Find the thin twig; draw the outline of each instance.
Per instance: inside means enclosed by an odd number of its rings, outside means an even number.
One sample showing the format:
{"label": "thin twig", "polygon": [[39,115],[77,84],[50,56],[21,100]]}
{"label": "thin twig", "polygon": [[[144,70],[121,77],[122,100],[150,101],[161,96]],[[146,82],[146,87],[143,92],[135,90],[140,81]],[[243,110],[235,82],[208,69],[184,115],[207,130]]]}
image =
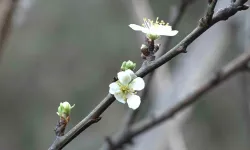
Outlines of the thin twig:
{"label": "thin twig", "polygon": [[204,25],[209,25],[211,22],[214,12],[215,7],[217,3],[217,0],[209,0],[208,4],[208,8],[205,16],[201,19],[201,23]]}
{"label": "thin twig", "polygon": [[121,147],[133,138],[148,130],[149,130],[174,116],[175,115],[179,112],[188,107],[199,100],[198,98],[200,97],[230,77],[238,72],[243,70],[243,68],[250,60],[250,52],[246,52],[237,58],[219,71],[209,80],[196,89],[196,90],[186,97],[179,103],[170,109],[166,111],[161,115],[157,117],[153,118],[147,118],[138,123],[133,126],[127,134],[127,136],[125,136],[121,139],[118,140],[120,141],[113,141],[113,149],[117,149]]}
{"label": "thin twig", "polygon": [[[218,22],[222,20],[225,20],[232,16],[236,13],[241,10],[246,10],[239,6],[240,3],[235,3],[221,10],[217,13],[215,15],[212,19],[211,24],[207,26],[198,26],[177,45],[162,56],[156,60],[151,62],[145,61],[142,66],[136,73],[137,76],[142,77],[143,77],[157,68],[169,61],[176,56],[182,53],[186,52],[186,49],[188,45],[189,45],[203,33],[212,26]],[[114,96],[110,94],[108,94],[90,113],[90,114],[86,117],[74,127],[57,142],[54,142],[53,147],[48,149],[53,150],[61,149],[71,141],[78,135],[83,131],[89,127],[91,125],[87,124],[90,120],[95,119],[99,117],[115,100]]]}
{"label": "thin twig", "polygon": [[[96,123],[101,120],[101,117],[98,117],[94,119],[89,119],[87,123],[83,125],[86,127],[84,128],[81,128],[76,126],[71,130],[75,130],[77,131],[76,134],[73,135],[71,139],[65,140],[65,137],[63,136],[57,136],[56,139],[49,149],[50,150],[58,149],[62,149],[65,146],[70,142],[83,131],[85,130],[83,129],[87,128],[93,124]],[[61,146],[63,147],[58,147],[58,143],[62,143],[65,144]]]}
{"label": "thin twig", "polygon": [[[170,16],[171,20],[170,21],[170,25],[171,25],[173,29],[177,29],[176,28],[184,15],[185,12],[188,6],[194,2],[196,0],[181,0],[181,2],[177,7],[176,5],[176,9],[174,9]],[[173,38],[172,37],[168,37],[164,43],[165,43],[164,46],[165,48],[158,51],[157,54],[159,56],[161,56],[166,53],[170,46],[170,42],[171,43]]]}
{"label": "thin twig", "polygon": [[3,49],[10,32],[10,30],[12,26],[12,18],[17,6],[18,2],[18,0],[10,0],[10,2],[5,2],[8,3],[6,7],[4,9],[6,10],[3,12],[3,16],[1,21],[0,19],[1,24],[0,31],[0,54],[2,54]]}

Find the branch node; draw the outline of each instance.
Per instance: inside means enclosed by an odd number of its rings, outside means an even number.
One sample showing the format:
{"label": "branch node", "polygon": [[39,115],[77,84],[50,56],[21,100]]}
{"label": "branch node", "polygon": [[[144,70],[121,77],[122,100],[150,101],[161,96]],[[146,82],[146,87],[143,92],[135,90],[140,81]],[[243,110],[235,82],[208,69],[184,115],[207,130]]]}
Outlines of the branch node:
{"label": "branch node", "polygon": [[147,67],[153,62],[155,61],[153,61],[145,60],[142,64],[140,69],[137,71],[139,71],[146,68]]}
{"label": "branch node", "polygon": [[212,84],[218,84],[216,83],[220,82],[221,78],[221,72],[223,71],[219,71],[215,73],[213,78],[212,79]]}
{"label": "branch node", "polygon": [[90,120],[92,123],[96,123],[100,121],[102,117],[98,117]]}
{"label": "branch node", "polygon": [[176,50],[182,53],[187,53],[187,49],[186,51],[187,47],[184,43],[183,45],[179,46]]}
{"label": "branch node", "polygon": [[201,18],[199,21],[199,23],[198,23],[200,27],[207,27],[207,24],[205,18]]}
{"label": "branch node", "polygon": [[200,26],[204,27],[208,27],[211,23],[214,13],[215,5],[216,7],[217,0],[208,0],[208,6],[207,11],[204,17],[200,19],[199,24]]}

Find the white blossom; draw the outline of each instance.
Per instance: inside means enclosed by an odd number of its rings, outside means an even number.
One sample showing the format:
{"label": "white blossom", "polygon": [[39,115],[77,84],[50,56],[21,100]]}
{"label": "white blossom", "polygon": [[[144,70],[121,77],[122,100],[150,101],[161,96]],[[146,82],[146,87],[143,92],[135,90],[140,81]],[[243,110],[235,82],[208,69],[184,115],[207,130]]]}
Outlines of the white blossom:
{"label": "white blossom", "polygon": [[130,24],[129,27],[136,31],[140,31],[146,34],[147,37],[152,40],[156,40],[157,39],[161,37],[159,36],[174,36],[179,32],[176,30],[172,30],[172,27],[168,25],[170,24],[164,22],[163,19],[160,23],[158,20],[158,16],[155,22],[149,19],[143,18],[144,22],[141,26],[134,24]]}
{"label": "white blossom", "polygon": [[129,108],[136,109],[138,108],[141,102],[140,98],[137,94],[136,96],[136,91],[139,91],[145,88],[145,84],[144,80],[140,77],[137,77],[134,73],[134,72],[130,70],[125,70],[127,71],[122,71],[117,74],[118,78],[118,81],[114,82],[109,85],[109,93],[112,94],[113,94],[117,101],[118,101],[125,104],[126,103],[127,103]]}

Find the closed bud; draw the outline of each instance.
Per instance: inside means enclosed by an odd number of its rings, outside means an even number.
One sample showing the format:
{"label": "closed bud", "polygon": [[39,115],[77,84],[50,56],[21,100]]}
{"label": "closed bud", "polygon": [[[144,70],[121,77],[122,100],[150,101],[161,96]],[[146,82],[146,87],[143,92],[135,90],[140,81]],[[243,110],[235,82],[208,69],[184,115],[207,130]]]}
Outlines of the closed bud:
{"label": "closed bud", "polygon": [[136,66],[136,63],[133,63],[133,62],[129,60],[130,61],[125,61],[122,63],[121,70],[124,71],[129,69],[130,70],[134,70]]}
{"label": "closed bud", "polygon": [[155,44],[154,47],[154,52],[157,52],[159,50],[160,44]]}
{"label": "closed bud", "polygon": [[140,49],[143,50],[148,50],[148,46],[144,44],[143,43]]}
{"label": "closed bud", "polygon": [[57,111],[58,116],[63,118],[66,119],[69,117],[71,110],[75,105],[71,106],[68,102],[64,102],[59,104],[61,105],[58,107],[58,113]]}
{"label": "closed bud", "polygon": [[150,53],[148,49],[148,46],[147,46],[143,44],[142,43],[141,49],[141,53],[145,56],[149,56]]}

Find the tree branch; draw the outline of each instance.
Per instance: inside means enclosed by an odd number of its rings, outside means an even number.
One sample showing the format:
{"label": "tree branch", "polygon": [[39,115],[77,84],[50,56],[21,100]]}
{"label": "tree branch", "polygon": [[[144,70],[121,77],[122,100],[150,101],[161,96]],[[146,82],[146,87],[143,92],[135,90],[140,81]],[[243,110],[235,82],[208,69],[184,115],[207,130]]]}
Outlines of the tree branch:
{"label": "tree branch", "polygon": [[149,130],[174,116],[175,115],[182,110],[188,107],[199,100],[198,98],[200,97],[230,77],[240,71],[244,70],[244,66],[250,61],[250,52],[246,52],[237,58],[219,71],[209,80],[199,87],[193,92],[185,98],[179,103],[177,105],[166,111],[163,114],[156,118],[147,118],[136,124],[132,127],[131,128],[129,132],[123,138],[116,141],[117,142],[113,141],[112,144],[113,149],[117,149],[122,147],[122,146],[133,138],[139,135],[148,130]]}
{"label": "tree branch", "polygon": [[[232,16],[237,12],[245,9],[242,9],[241,5],[243,4],[235,2],[237,3],[232,4],[228,7],[221,10],[217,13],[215,15],[212,19],[210,24],[207,26],[203,26],[199,25],[177,45],[161,57],[154,61],[144,61],[142,67],[136,72],[136,76],[143,77],[157,68],[169,61],[176,56],[182,53],[186,52],[186,49],[188,45],[189,45],[203,33],[212,26],[218,22]],[[89,127],[90,125],[88,124],[89,120],[97,119],[115,100],[115,99],[112,94],[108,94],[90,113],[87,117],[86,117],[74,127],[66,134],[58,140],[54,142],[53,147],[49,148],[49,150],[54,150],[61,149],[65,146],[78,135],[83,131]]]}
{"label": "tree branch", "polygon": [[[170,21],[169,21],[173,29],[176,29],[186,10],[188,6],[194,2],[196,0],[181,0],[180,4],[176,6],[175,5],[173,9],[170,13]],[[128,131],[130,126],[133,124],[140,109],[136,109],[136,110],[129,109],[124,120],[125,120],[124,124],[122,127],[121,133],[120,133],[118,137],[115,137],[116,139],[119,138],[118,139],[125,135]],[[155,71],[153,71],[147,75],[146,81],[146,85],[144,89],[140,94],[141,99],[144,100],[146,99],[148,93],[151,86],[152,79],[154,75]],[[157,56],[161,56],[165,53],[166,53],[170,46],[171,40],[172,42],[173,37],[167,37],[167,38],[164,45],[165,49],[162,49],[157,52]]]}
{"label": "tree branch", "polygon": [[[170,13],[170,21],[169,21],[172,26],[173,29],[175,29],[179,23],[183,16],[188,6],[196,0],[181,0],[180,4],[176,6],[174,6],[174,8]],[[122,127],[122,131],[121,129],[122,134],[119,134],[119,137],[115,137],[115,138],[119,138],[125,134],[126,134],[129,129],[129,127],[133,124],[140,109],[136,109],[136,110],[129,109],[124,120],[125,120],[124,124]],[[146,86],[142,92],[140,94],[141,99],[144,100],[146,99],[152,79],[154,75],[154,72],[150,72],[152,73],[149,73],[147,78],[146,81]],[[174,37],[167,37],[167,38],[164,45],[165,49],[159,50],[157,53],[158,56],[160,56],[166,53],[167,49],[168,49],[173,38]]]}
{"label": "tree branch", "polygon": [[208,29],[218,22],[223,20],[227,20],[230,17],[234,15],[239,11],[244,10],[240,5],[236,5],[236,3],[234,3],[227,7],[218,11],[214,16],[211,21],[211,22],[212,23],[207,26],[200,25],[198,26],[188,35],[179,43],[165,54],[163,56],[156,60],[151,62],[145,61],[144,63],[145,65],[146,66],[139,69],[136,74],[141,77],[143,77],[149,73],[150,72],[159,67],[165,63],[169,61],[176,56],[182,53],[185,53],[186,51],[187,46],[189,45],[203,33]]}

